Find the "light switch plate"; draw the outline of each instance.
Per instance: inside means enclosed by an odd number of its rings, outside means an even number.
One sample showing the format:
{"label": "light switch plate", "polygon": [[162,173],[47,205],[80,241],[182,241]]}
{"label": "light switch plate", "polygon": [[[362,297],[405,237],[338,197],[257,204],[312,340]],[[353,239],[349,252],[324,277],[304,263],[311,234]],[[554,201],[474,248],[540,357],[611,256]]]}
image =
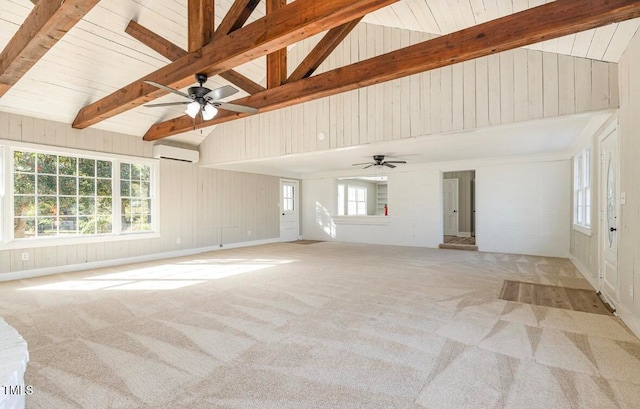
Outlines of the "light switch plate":
{"label": "light switch plate", "polygon": [[620,195],[620,204],[623,205],[626,203],[626,193],[624,192],[623,191]]}

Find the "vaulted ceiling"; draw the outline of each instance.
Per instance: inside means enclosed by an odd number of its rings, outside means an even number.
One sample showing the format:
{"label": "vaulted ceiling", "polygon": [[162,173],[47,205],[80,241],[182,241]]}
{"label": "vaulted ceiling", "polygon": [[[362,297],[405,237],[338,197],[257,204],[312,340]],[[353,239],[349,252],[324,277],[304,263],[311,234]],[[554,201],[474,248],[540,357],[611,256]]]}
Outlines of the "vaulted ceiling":
{"label": "vaulted ceiling", "polygon": [[[154,51],[144,39],[144,30],[149,30],[155,39],[164,39],[183,53],[197,47],[190,43],[188,16],[188,0],[100,0],[75,24],[64,30],[68,32],[37,60],[0,98],[0,110],[72,124],[82,110],[128,85],[165,67],[180,55],[169,55],[168,49]],[[390,26],[440,35],[447,34],[550,2],[542,0],[401,0],[367,14],[361,22]],[[531,48],[616,63],[640,24],[637,18],[527,46]],[[137,105],[89,125],[102,129],[129,134],[138,137],[145,135],[156,124],[184,114],[181,107],[147,108]],[[234,66],[233,71],[210,78],[206,87],[213,88],[229,84],[229,79],[237,86],[243,78],[259,89],[287,79],[267,76],[267,58],[283,58],[275,53],[268,57],[261,56]],[[0,49],[5,49],[29,16],[37,0],[3,0],[0,4]],[[272,7],[284,5],[284,0],[245,1],[253,11],[246,16],[246,26],[265,16],[267,3]],[[234,5],[233,0],[215,0],[214,27],[219,28]],[[210,127],[185,131],[171,138],[197,144],[210,132]],[[154,103],[177,101],[174,94],[154,99]],[[242,89],[233,99],[245,97],[250,94]],[[336,0],[321,3],[328,11]],[[294,40],[283,43],[290,49],[296,45]],[[76,0],[80,4],[86,6],[92,1]],[[574,1],[577,5],[595,3]],[[340,39],[340,33],[334,30],[335,38]],[[353,12],[364,6],[353,6]],[[290,34],[280,33],[283,38]],[[211,52],[212,60],[217,53]]]}

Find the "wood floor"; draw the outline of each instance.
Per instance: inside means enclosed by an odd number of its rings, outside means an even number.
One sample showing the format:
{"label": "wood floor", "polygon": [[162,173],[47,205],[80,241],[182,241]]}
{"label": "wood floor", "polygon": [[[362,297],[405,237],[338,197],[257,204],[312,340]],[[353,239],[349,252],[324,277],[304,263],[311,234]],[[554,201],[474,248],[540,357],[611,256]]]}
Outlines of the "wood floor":
{"label": "wood floor", "polygon": [[450,236],[444,235],[444,243],[440,244],[438,248],[445,249],[451,249],[462,250],[477,251],[478,247],[475,245],[476,243],[475,237],[464,237]]}
{"label": "wood floor", "polygon": [[322,242],[323,241],[315,240],[296,240],[298,241],[293,241],[290,243],[297,244],[306,245],[318,243]]}
{"label": "wood floor", "polygon": [[500,298],[504,300],[564,309],[606,315],[613,315],[593,290],[578,289],[520,282],[505,280],[500,296]]}
{"label": "wood floor", "polygon": [[445,235],[444,238],[444,243],[447,244],[457,244],[474,245],[476,244],[475,239],[475,237],[465,237],[449,236]]}

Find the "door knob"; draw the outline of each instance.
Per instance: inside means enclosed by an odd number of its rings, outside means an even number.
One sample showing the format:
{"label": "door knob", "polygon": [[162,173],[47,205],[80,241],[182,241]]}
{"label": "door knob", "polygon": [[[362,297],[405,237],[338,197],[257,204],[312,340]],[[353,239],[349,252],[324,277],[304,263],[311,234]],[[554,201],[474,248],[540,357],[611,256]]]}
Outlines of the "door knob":
{"label": "door knob", "polygon": [[283,217],[285,214],[286,213],[282,213]]}
{"label": "door knob", "polygon": [[617,228],[611,227],[610,226],[610,230],[609,228],[610,232],[618,231],[617,230]]}
{"label": "door knob", "polygon": [[456,211],[458,210],[453,210],[454,213],[458,212]]}

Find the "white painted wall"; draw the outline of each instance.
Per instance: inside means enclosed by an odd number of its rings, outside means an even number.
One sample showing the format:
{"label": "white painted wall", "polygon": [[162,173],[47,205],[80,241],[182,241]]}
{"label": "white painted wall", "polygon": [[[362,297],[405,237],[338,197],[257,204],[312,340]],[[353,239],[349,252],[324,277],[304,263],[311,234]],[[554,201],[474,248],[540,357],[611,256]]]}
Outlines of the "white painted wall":
{"label": "white painted wall", "polygon": [[[5,273],[11,273],[12,277],[19,272],[61,268],[66,266],[105,262],[145,256],[188,251],[196,249],[279,238],[279,177],[202,168],[194,164],[165,160],[160,160],[160,237],[155,238],[87,243],[81,238],[72,244],[52,244],[48,246],[31,246],[27,243],[18,248],[0,244],[0,281]],[[92,129],[80,131],[72,129],[69,125],[46,120],[0,112],[0,139],[12,140],[50,146],[55,150],[55,146],[105,153],[112,153],[151,158],[152,143],[143,142],[140,137]],[[30,255],[28,261],[23,261],[21,256],[24,251]]]}
{"label": "white painted wall", "polygon": [[[570,160],[522,160],[490,165],[473,163],[455,164],[458,169],[475,169],[477,182],[477,238],[480,251],[567,257],[569,253]],[[393,172],[388,174],[389,204],[389,217],[334,217],[335,175],[309,176],[303,180],[303,230],[305,239],[326,240],[429,247],[436,248],[442,241],[442,172],[454,170],[450,165],[439,166],[407,167],[403,170]]]}
{"label": "white painted wall", "polygon": [[305,239],[326,240],[431,247],[437,247],[442,236],[434,233],[442,228],[438,218],[434,218],[433,214],[441,214],[441,206],[437,198],[441,188],[438,169],[396,172],[388,176],[388,198],[389,216],[351,217],[336,217],[335,204],[336,191],[335,186],[335,176],[312,177],[303,180],[303,230]]}
{"label": "white painted wall", "polygon": [[477,242],[480,251],[538,255],[560,257],[569,257],[570,199],[570,160],[555,161],[511,164],[479,167],[476,171],[476,192]]}
{"label": "white painted wall", "polygon": [[[218,125],[201,145],[201,162],[208,165],[325,150],[440,134],[445,132],[467,130],[618,107],[617,64],[523,49],[517,49],[312,101],[294,106],[252,116]],[[429,39],[428,34],[360,23],[319,68],[318,73],[339,67]],[[295,45],[288,55],[288,66],[291,71],[321,37],[316,36]],[[325,133],[326,138],[318,140],[319,132]]]}
{"label": "white painted wall", "polygon": [[620,192],[626,192],[626,203],[621,208],[618,224],[619,243],[618,252],[618,265],[620,284],[620,301],[618,305],[618,312],[628,326],[640,337],[640,176],[640,162],[637,157],[640,152],[640,139],[638,135],[640,124],[640,33],[636,33],[620,61],[619,66],[620,86],[619,135],[620,163]]}

